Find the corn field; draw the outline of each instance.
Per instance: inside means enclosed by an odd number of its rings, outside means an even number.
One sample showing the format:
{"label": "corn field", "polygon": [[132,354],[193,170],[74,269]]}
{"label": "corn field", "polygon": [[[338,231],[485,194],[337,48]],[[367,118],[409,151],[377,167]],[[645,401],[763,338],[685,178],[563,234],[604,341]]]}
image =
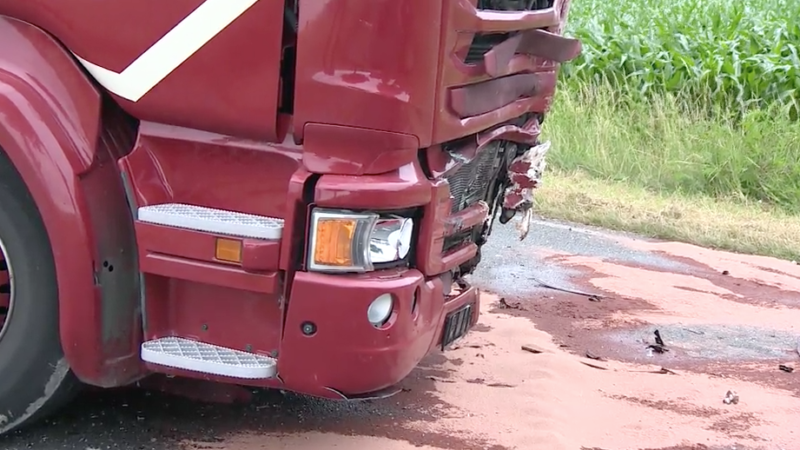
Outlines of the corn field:
{"label": "corn field", "polygon": [[800,0],[572,0],[568,33],[583,41],[583,55],[562,67],[559,95],[546,128],[558,150],[552,154],[552,168],[566,173],[581,172],[600,179],[640,186],[655,192],[688,194],[741,201],[800,215],[800,121],[797,114],[800,89]]}
{"label": "corn field", "polygon": [[562,75],[568,85],[609,84],[633,98],[650,98],[654,94],[674,94],[679,101],[694,105],[702,104],[736,112],[785,106],[794,117],[797,113],[796,104],[800,87],[800,0],[572,0],[568,33],[582,40],[584,51],[579,59],[563,67]]}

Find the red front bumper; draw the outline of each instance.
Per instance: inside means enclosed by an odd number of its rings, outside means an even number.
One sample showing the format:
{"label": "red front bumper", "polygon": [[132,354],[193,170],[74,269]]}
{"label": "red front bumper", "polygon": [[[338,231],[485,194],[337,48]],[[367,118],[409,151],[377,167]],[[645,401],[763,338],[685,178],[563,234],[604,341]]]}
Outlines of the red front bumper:
{"label": "red front bumper", "polygon": [[[294,279],[279,357],[279,373],[287,389],[325,397],[339,398],[338,393],[353,395],[377,391],[396,384],[409,374],[429,351],[440,344],[446,315],[467,304],[474,304],[471,326],[477,322],[479,314],[479,296],[476,288],[470,288],[454,296],[445,297],[442,279],[436,277],[427,279],[416,269],[352,276],[298,273]],[[394,311],[387,325],[379,329],[367,322],[367,308],[374,299],[384,293],[391,293],[395,300]],[[303,334],[302,325],[311,321],[316,327],[316,333],[310,336]]]}

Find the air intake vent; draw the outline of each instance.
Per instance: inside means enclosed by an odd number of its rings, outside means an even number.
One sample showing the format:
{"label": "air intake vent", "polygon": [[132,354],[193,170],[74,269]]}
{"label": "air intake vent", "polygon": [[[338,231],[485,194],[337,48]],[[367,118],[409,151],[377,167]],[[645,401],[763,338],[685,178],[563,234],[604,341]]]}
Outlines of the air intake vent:
{"label": "air intake vent", "polygon": [[478,9],[490,10],[513,11],[520,11],[545,9],[553,6],[554,0],[479,0],[478,5]]}

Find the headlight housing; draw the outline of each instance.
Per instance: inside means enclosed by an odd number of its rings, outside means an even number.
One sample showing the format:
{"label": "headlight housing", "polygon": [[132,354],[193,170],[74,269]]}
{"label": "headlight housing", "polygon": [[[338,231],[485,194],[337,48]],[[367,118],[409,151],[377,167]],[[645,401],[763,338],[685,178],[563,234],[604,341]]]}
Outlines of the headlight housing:
{"label": "headlight housing", "polygon": [[365,272],[374,270],[376,264],[389,263],[405,259],[409,255],[414,224],[412,219],[391,215],[381,215],[369,212],[356,212],[315,208],[311,215],[311,227],[309,240],[308,269],[312,271],[333,272]]}

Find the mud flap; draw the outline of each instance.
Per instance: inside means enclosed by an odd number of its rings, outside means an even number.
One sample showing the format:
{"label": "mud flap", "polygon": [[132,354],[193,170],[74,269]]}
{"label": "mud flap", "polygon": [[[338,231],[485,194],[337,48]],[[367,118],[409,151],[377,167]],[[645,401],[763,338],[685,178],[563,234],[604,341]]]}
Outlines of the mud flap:
{"label": "mud flap", "polygon": [[522,215],[517,226],[520,235],[520,240],[524,240],[528,234],[532,220],[533,192],[538,186],[541,181],[542,175],[546,165],[546,155],[551,145],[550,140],[531,147],[512,161],[508,168],[508,185],[505,190],[502,205],[503,211],[500,219],[501,223],[506,223],[520,211]]}

